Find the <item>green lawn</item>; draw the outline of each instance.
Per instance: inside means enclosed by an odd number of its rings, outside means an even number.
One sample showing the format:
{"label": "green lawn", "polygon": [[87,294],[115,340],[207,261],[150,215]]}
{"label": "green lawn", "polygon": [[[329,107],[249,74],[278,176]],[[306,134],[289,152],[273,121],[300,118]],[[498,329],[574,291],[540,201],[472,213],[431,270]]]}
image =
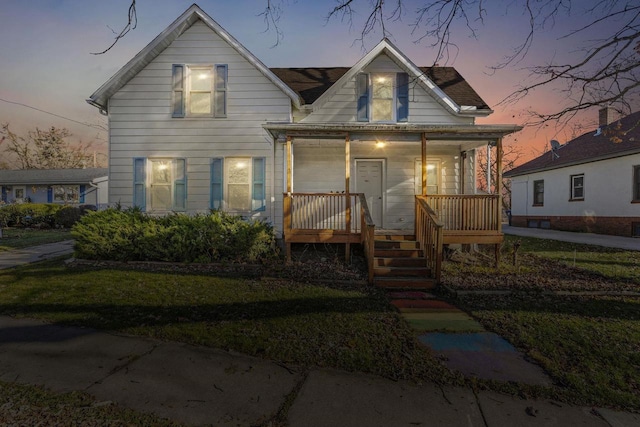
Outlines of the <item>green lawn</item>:
{"label": "green lawn", "polygon": [[2,228],[2,237],[0,240],[0,251],[23,248],[31,246],[68,240],[73,238],[71,235],[69,230],[60,230],[56,229],[44,230],[33,229],[11,228]]}
{"label": "green lawn", "polygon": [[[590,245],[579,244],[542,239],[513,236],[506,236],[506,248],[511,248],[514,242],[518,241],[522,244],[518,251],[561,262],[566,265],[579,268],[596,273],[608,278],[616,280],[633,281],[640,284],[640,251],[627,251],[619,249]],[[640,250],[640,238],[637,244]]]}
{"label": "green lawn", "polygon": [[[503,249],[503,261],[498,271],[490,266],[491,258],[480,255],[474,261],[445,263],[443,276],[447,285],[459,291],[510,290],[508,294],[459,293],[454,302],[471,313],[488,329],[504,337],[538,363],[547,371],[558,386],[557,391],[564,399],[596,405],[606,405],[627,409],[640,410],[640,296],[630,296],[628,292],[640,294],[640,252],[626,251],[538,239],[509,236]],[[519,266],[512,265],[511,248],[514,241],[521,241],[522,245],[518,252]],[[611,295],[596,295],[604,290]]]}
{"label": "green lawn", "polygon": [[377,374],[390,378],[426,380],[453,383],[461,381],[461,377],[452,375],[418,344],[410,329],[381,293],[356,289],[336,289],[281,280],[256,280],[220,278],[200,275],[166,274],[112,269],[92,270],[68,269],[59,261],[0,272],[0,313],[44,319],[55,322],[80,325],[221,348],[304,366],[325,366]]}

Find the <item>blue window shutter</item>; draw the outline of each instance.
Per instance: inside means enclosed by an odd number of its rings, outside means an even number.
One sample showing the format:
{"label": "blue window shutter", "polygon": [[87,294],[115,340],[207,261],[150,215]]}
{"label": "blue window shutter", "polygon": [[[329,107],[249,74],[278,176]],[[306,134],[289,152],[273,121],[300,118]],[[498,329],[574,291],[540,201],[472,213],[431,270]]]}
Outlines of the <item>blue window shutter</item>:
{"label": "blue window shutter", "polygon": [[0,199],[1,201],[6,203],[7,201],[7,193],[6,188],[5,186],[1,186],[1,194]]}
{"label": "blue window shutter", "polygon": [[79,203],[85,203],[85,199],[86,185],[80,185],[79,188]]}
{"label": "blue window shutter", "polygon": [[253,178],[252,187],[252,210],[257,211],[257,210],[261,211],[265,210],[265,158],[253,158],[253,167],[252,174]]}
{"label": "blue window shutter", "polygon": [[186,210],[187,192],[187,185],[186,162],[185,158],[179,158],[175,160],[175,167],[174,190],[174,199],[173,206],[175,210]]}
{"label": "blue window shutter", "polygon": [[172,67],[172,117],[177,118],[181,118],[185,117],[185,66],[181,64],[174,64]]}
{"label": "blue window shutter", "polygon": [[134,178],[133,205],[139,207],[144,211],[146,208],[146,159],[144,158],[134,158]]}
{"label": "blue window shutter", "polygon": [[357,75],[356,87],[357,93],[357,121],[369,121],[369,77],[367,73],[362,73]]}
{"label": "blue window shutter", "polygon": [[223,206],[223,158],[213,158],[211,164],[211,170],[210,177],[211,181],[210,208],[216,210],[221,210]]}
{"label": "blue window shutter", "polygon": [[397,103],[397,122],[408,122],[409,104],[409,79],[407,73],[398,73],[396,81],[397,89],[397,97],[396,95]]}
{"label": "blue window shutter", "polygon": [[53,201],[53,187],[49,186],[47,189],[47,203],[52,203]]}

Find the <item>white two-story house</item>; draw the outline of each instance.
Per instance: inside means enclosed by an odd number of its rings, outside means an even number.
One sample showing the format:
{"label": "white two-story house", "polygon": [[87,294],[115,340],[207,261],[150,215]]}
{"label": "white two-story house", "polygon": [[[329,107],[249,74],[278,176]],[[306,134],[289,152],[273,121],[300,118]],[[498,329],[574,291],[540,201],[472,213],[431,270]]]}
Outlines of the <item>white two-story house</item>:
{"label": "white two-story house", "polygon": [[150,213],[182,212],[193,213],[215,209],[271,222],[288,247],[296,242],[364,243],[372,264],[374,230],[394,230],[422,241],[423,250],[435,253],[446,243],[496,243],[501,241],[499,195],[476,195],[476,150],[491,144],[501,145],[503,136],[521,129],[514,125],[478,125],[474,121],[493,112],[457,71],[450,67],[418,67],[386,39],[352,66],[325,68],[269,68],[195,4],[191,7],[96,91],[87,101],[109,117],[109,202],[140,207]]}

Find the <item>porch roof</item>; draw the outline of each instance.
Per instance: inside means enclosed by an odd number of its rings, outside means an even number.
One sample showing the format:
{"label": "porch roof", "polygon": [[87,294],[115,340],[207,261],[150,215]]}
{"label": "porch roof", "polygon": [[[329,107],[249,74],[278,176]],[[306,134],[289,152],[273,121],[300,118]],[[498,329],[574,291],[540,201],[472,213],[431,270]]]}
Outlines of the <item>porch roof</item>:
{"label": "porch roof", "polygon": [[398,136],[404,139],[415,137],[418,141],[424,133],[427,140],[490,141],[521,130],[522,126],[510,124],[484,124],[480,125],[448,124],[418,124],[410,123],[394,124],[348,123],[313,123],[267,122],[263,126],[277,141],[287,137],[303,137],[326,138],[343,137],[357,135],[378,137],[382,136],[389,137]]}

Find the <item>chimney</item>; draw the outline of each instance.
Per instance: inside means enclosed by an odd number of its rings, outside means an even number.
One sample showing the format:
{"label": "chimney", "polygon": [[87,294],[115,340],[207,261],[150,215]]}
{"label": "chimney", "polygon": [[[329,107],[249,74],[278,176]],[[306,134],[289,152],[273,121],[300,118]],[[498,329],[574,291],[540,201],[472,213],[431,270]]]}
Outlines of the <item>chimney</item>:
{"label": "chimney", "polygon": [[608,125],[614,121],[614,109],[608,106],[604,107],[599,110],[599,127],[601,128]]}

